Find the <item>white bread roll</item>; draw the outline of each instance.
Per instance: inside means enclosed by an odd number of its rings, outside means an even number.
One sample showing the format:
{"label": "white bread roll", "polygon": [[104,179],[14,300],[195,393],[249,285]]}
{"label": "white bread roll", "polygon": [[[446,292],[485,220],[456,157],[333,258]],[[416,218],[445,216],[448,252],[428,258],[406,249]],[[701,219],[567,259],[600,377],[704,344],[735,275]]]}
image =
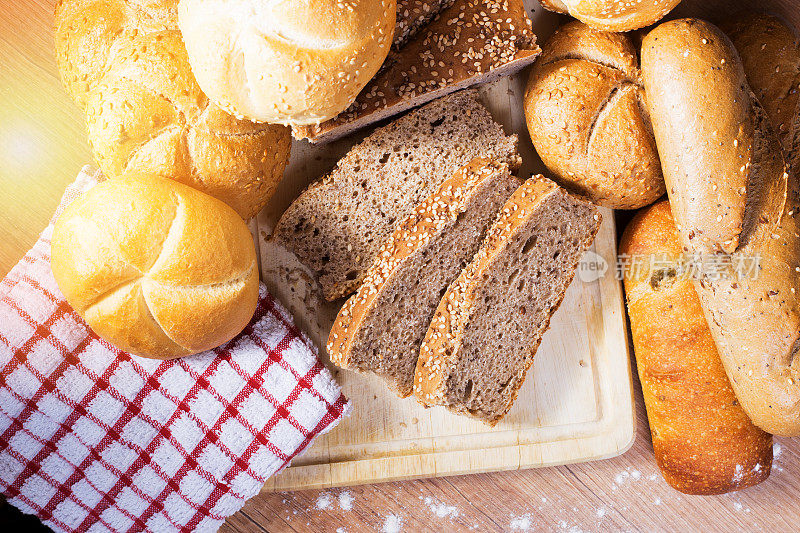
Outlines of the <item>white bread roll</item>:
{"label": "white bread roll", "polygon": [[315,124],[331,118],[348,107],[381,66],[392,44],[396,10],[396,0],[181,0],[179,4],[179,23],[194,74],[202,90],[219,106],[237,116],[261,122],[297,125]]}
{"label": "white bread roll", "polygon": [[542,6],[550,10],[562,13],[567,13],[588,25],[597,29],[620,32],[633,30],[650,25],[661,19],[675,7],[682,0],[541,0]]}
{"label": "white bread roll", "polygon": [[253,241],[247,226],[232,208],[210,196],[170,180],[142,175],[118,178],[99,184],[69,206],[56,222],[52,240],[52,268],[55,279],[70,305],[81,315],[94,332],[122,350],[145,357],[168,359],[204,351],[223,344],[239,333],[252,318],[258,298],[258,272]]}

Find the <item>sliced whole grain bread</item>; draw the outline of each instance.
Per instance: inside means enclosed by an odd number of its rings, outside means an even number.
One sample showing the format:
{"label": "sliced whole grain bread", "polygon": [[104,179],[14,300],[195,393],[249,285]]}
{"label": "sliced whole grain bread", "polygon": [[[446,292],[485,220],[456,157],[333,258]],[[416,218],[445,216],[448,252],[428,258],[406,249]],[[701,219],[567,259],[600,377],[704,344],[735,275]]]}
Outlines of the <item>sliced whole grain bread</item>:
{"label": "sliced whole grain bread", "polygon": [[391,53],[376,76],[364,87],[352,105],[336,117],[320,124],[293,128],[292,132],[295,138],[308,139],[312,142],[328,142],[342,137],[363,127],[458,90],[512,74],[532,63],[541,51],[522,0],[456,0],[454,4],[445,10],[398,51]]}
{"label": "sliced whole grain bread", "polygon": [[484,237],[504,203],[521,184],[521,180],[510,175],[507,165],[476,159],[442,184],[436,192],[420,204],[395,230],[384,245],[356,294],[350,298],[340,311],[329,336],[327,348],[333,363],[343,368],[375,372],[402,398],[411,394],[419,349],[442,294],[477,252]]}
{"label": "sliced whole grain bread", "polygon": [[454,412],[479,419],[493,426],[509,411],[532,363],[543,334],[548,329],[551,316],[559,306],[583,253],[592,243],[600,225],[601,216],[595,206],[569,194],[550,180],[539,176],[527,180],[509,199],[477,255],[450,286],[439,304],[421,347],[413,387],[416,398],[425,406],[442,405]]}
{"label": "sliced whole grain bread", "polygon": [[455,0],[397,0],[397,6],[396,23],[393,40],[393,49],[399,49],[403,46],[436,17],[439,13],[453,4]]}
{"label": "sliced whole grain bread", "polygon": [[471,90],[457,93],[431,103],[374,132],[349,152],[329,175],[308,187],[284,212],[273,233],[273,238],[292,253],[316,275],[326,299],[332,300],[348,295],[357,289],[380,248],[399,222],[461,167],[478,157],[508,164],[513,171],[522,163],[517,148],[517,135],[507,136],[479,101],[477,91]]}

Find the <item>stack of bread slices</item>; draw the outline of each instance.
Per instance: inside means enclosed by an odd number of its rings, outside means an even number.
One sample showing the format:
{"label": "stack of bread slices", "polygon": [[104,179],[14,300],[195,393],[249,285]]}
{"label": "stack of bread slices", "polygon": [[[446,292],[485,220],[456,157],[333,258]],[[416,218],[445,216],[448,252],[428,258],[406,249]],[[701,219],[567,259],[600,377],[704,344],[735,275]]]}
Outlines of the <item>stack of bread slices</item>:
{"label": "stack of bread slices", "polygon": [[512,174],[520,165],[516,136],[507,136],[480,102],[477,91],[466,90],[435,101],[379,129],[353,148],[329,175],[309,187],[283,214],[271,239],[294,254],[319,281],[326,299],[334,300],[353,294],[339,311],[326,345],[332,361],[341,367],[379,375],[401,398],[414,394],[423,405],[440,405],[494,425],[509,411],[531,365],[539,343],[572,278],[579,259],[598,231],[601,217],[593,204],[570,194],[550,180],[538,175],[524,181]]}

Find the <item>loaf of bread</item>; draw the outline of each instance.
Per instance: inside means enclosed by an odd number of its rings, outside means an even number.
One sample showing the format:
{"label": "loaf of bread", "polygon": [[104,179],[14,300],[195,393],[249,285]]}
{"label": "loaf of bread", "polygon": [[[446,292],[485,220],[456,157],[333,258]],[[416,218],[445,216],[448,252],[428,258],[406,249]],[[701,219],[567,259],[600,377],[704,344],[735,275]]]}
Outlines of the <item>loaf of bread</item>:
{"label": "loaf of bread", "polygon": [[540,51],[522,0],[457,0],[451,7],[446,9],[398,52],[390,55],[379,74],[367,84],[350,107],[335,118],[321,124],[293,128],[292,133],[298,139],[308,138],[311,142],[327,142],[344,136],[361,128],[466,87],[490,81],[516,72],[533,62]]}
{"label": "loaf of bread", "polygon": [[597,204],[616,209],[636,209],[652,203],[665,193],[659,158],[645,106],[638,66],[637,52],[631,39],[627,35],[595,30],[577,20],[561,27],[544,45],[542,55],[531,71],[524,98],[525,115],[532,142],[542,160],[560,184],[584,194]]}
{"label": "loaf of bread", "polygon": [[414,379],[414,395],[425,406],[442,405],[454,412],[476,418],[493,426],[509,412],[523,383],[551,317],[559,306],[584,251],[591,245],[600,226],[601,217],[595,205],[569,194],[550,180],[538,175],[526,181],[507,201],[477,254],[445,292],[427,331],[421,348]]}
{"label": "loaf of bread", "polygon": [[790,151],[798,126],[793,123],[800,113],[800,42],[794,29],[773,15],[743,12],[724,22],[720,27],[731,39],[741,59],[748,82],[778,134],[785,150]]}
{"label": "loaf of bread", "polygon": [[800,190],[797,171],[786,164],[781,145],[759,103],[748,88],[742,64],[730,40],[714,25],[695,19],[683,19],[662,24],[645,36],[642,51],[642,68],[648,103],[673,213],[685,250],[719,266],[703,270],[695,283],[709,326],[738,400],[755,424],[771,434],[800,435],[800,312],[797,290],[800,286]]}
{"label": "loaf of bread", "polygon": [[340,310],[329,337],[327,347],[333,363],[343,368],[373,372],[383,378],[401,398],[411,394],[419,349],[441,297],[449,285],[473,257],[502,205],[521,184],[519,179],[509,174],[508,165],[476,159],[445,182],[400,223],[381,249],[358,291]]}
{"label": "loaf of bread", "polygon": [[210,2],[206,0],[180,0],[178,8],[180,26],[192,68],[201,88],[217,105],[235,115],[260,122],[303,125],[319,123],[335,116],[347,108],[382,65],[391,46],[396,16],[396,0],[284,0],[276,3],[259,0],[230,0],[223,2]]}
{"label": "loaf of bread", "polygon": [[401,48],[421,30],[428,24],[443,10],[451,6],[455,0],[397,0],[397,12],[393,43],[393,47],[397,50]]}
{"label": "loaf of bread", "polygon": [[310,186],[286,210],[275,227],[272,240],[291,252],[315,274],[327,299],[332,300],[351,294],[358,288],[381,247],[399,222],[459,169],[478,156],[506,164],[515,171],[521,163],[516,135],[507,136],[479,101],[477,91],[464,91],[433,102],[377,130],[349,151],[328,176]]}
{"label": "loaf of bread", "polygon": [[209,194],[229,204],[245,219],[255,215],[271,197],[288,161],[291,140],[287,127],[263,125],[236,119],[210,103],[198,86],[190,69],[176,19],[176,0],[145,2],[129,0],[60,0],[56,5],[54,35],[58,65],[65,87],[73,98],[86,112],[89,140],[98,163],[106,177],[116,177],[128,172],[154,174],[173,179]]}
{"label": "loaf of bread", "polygon": [[635,1],[627,0],[541,0],[542,6],[550,10],[571,15],[586,24],[598,29],[617,32],[624,32],[644,27],[655,23],[671,11],[682,0],[639,0]]}
{"label": "loaf of bread", "polygon": [[53,232],[51,265],[56,282],[69,303],[95,333],[124,351],[145,357],[167,359],[188,355],[217,347],[237,335],[251,319],[257,302],[259,281],[253,239],[246,225],[233,209],[218,200],[184,185],[160,178],[142,175],[108,180],[96,186],[70,205],[59,218]]}
{"label": "loaf of bread", "polygon": [[718,353],[690,277],[668,201],[662,201],[640,212],[627,226],[619,247],[621,256],[625,258],[624,282],[636,360],[651,431],[656,460],[667,482],[679,491],[690,494],[721,494],[758,484],[769,476],[772,462],[772,437],[752,424],[737,400]]}

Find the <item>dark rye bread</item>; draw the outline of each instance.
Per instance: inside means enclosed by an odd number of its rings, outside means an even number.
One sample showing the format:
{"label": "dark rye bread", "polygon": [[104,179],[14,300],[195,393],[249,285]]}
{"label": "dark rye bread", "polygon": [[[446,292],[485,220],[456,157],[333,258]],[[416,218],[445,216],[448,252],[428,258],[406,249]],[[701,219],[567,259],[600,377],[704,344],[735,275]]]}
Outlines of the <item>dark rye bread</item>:
{"label": "dark rye bread", "polygon": [[476,159],[443,183],[437,191],[418,206],[396,229],[384,245],[358,291],[341,309],[329,336],[327,349],[333,363],[343,368],[377,373],[401,398],[411,394],[419,349],[441,296],[475,254],[503,204],[521,184],[520,179],[510,175],[507,165]]}
{"label": "dark rye bread", "polygon": [[478,156],[509,165],[513,171],[520,167],[521,159],[517,151],[517,135],[507,136],[479,101],[477,92],[472,90],[454,94],[423,107],[374,132],[349,152],[329,175],[310,186],[289,207],[279,221],[273,234],[273,239],[290,251],[317,276],[326,299],[333,300],[348,295],[357,289],[381,246],[401,220],[459,169]]}
{"label": "dark rye bread", "polygon": [[561,302],[582,254],[591,244],[600,226],[601,217],[595,206],[569,194],[550,180],[537,176],[528,180],[506,203],[479,252],[448,289],[436,311],[421,348],[414,381],[414,394],[423,406],[442,405],[454,412],[479,419],[493,426],[509,411],[532,363],[543,334],[548,328],[551,317]]}
{"label": "dark rye bread", "polygon": [[451,6],[455,0],[397,0],[397,6],[396,23],[393,40],[393,49],[398,50],[417,34],[422,29],[427,25],[443,10]]}
{"label": "dark rye bread", "polygon": [[353,104],[334,118],[317,125],[292,127],[292,135],[298,139],[306,138],[315,143],[332,141],[359,129],[455,91],[510,75],[532,63],[541,51],[532,30],[532,23],[521,0],[457,0],[452,6],[443,11],[400,50],[391,52],[378,73],[361,91]]}

